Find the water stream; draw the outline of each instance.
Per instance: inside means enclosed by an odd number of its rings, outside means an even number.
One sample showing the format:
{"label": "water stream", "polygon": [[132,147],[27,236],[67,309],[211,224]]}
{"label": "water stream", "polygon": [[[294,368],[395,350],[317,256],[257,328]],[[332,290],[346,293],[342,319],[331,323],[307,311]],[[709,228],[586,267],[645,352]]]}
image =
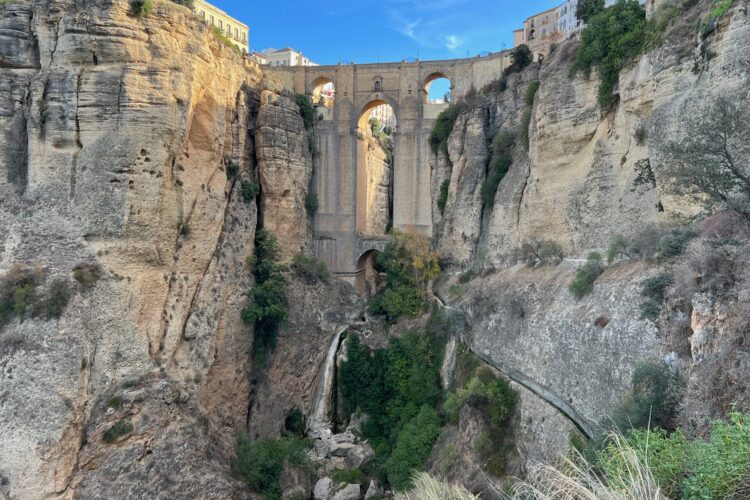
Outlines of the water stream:
{"label": "water stream", "polygon": [[328,348],[324,364],[320,373],[311,412],[308,418],[307,427],[307,435],[314,438],[320,438],[332,431],[333,424],[331,417],[331,410],[332,395],[335,385],[336,363],[337,356],[343,340],[344,334],[348,329],[348,326],[341,328],[332,339]]}

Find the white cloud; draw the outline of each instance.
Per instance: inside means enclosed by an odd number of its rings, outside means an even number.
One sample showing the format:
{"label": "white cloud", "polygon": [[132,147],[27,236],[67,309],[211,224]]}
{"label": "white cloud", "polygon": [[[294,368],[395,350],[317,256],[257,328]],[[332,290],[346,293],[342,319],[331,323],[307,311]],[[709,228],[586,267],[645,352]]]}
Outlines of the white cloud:
{"label": "white cloud", "polygon": [[462,46],[465,42],[464,38],[454,34],[446,35],[444,43],[445,47],[452,51],[455,51]]}

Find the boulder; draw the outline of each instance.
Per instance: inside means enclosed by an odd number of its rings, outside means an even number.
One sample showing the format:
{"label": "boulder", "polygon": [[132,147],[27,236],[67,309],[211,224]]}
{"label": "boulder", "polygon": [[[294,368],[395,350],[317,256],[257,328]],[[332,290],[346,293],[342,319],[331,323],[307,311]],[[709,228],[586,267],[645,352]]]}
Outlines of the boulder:
{"label": "boulder", "polygon": [[358,484],[348,484],[342,489],[337,492],[334,496],[332,500],[360,500],[361,496],[360,485]]}
{"label": "boulder", "polygon": [[332,479],[328,477],[320,478],[315,485],[313,493],[315,500],[330,500],[333,495],[334,485]]}
{"label": "boulder", "polygon": [[356,445],[349,450],[346,455],[346,462],[348,467],[354,469],[360,468],[370,462],[375,457],[375,452],[369,444],[363,444],[359,445]]}
{"label": "boulder", "polygon": [[373,479],[370,482],[365,495],[365,500],[383,497],[384,491],[377,481]]}

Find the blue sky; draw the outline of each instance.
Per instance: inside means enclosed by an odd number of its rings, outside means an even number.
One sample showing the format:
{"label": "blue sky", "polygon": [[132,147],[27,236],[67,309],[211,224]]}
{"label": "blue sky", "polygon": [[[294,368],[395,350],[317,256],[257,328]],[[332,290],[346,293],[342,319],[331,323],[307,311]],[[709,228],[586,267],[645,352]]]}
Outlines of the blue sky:
{"label": "blue sky", "polygon": [[335,64],[341,61],[358,63],[398,61],[410,58],[418,58],[424,60],[473,56],[483,52],[493,52],[512,47],[512,31],[522,26],[523,20],[532,14],[559,4],[562,0],[385,0],[330,0],[326,1],[294,0],[282,0],[260,4],[254,1],[222,0],[211,0],[213,4],[250,26],[250,44],[252,51],[290,46],[300,50],[312,60],[320,64]]}

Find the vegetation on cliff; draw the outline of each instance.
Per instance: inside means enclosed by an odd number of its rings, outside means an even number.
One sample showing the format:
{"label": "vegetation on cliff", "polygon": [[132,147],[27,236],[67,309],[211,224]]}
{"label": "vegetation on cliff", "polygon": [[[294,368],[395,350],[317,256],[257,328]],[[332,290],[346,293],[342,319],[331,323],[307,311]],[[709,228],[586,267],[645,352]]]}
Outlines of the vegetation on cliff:
{"label": "vegetation on cliff", "polygon": [[362,428],[363,435],[368,438],[376,452],[374,464],[375,474],[388,481],[395,488],[402,489],[408,486],[412,473],[424,466],[433,444],[439,434],[441,426],[436,410],[442,399],[440,373],[444,344],[444,328],[440,316],[434,313],[424,330],[407,332],[402,338],[391,339],[388,348],[374,351],[361,344],[359,337],[355,333],[347,341],[347,359],[341,366],[339,378],[343,409],[346,415],[358,411],[369,415]]}
{"label": "vegetation on cliff", "polygon": [[253,350],[254,356],[262,361],[267,350],[271,350],[275,347],[279,328],[284,322],[288,315],[288,302],[286,294],[286,280],[282,273],[282,269],[276,260],[279,251],[277,242],[274,236],[264,229],[260,229],[256,232],[254,255],[248,259],[255,279],[255,284],[248,294],[248,302],[242,313],[242,318],[246,323],[254,325]]}
{"label": "vegetation on cliff", "polygon": [[69,301],[71,293],[67,280],[57,279],[51,282],[45,295],[40,296],[38,289],[43,283],[43,273],[39,270],[33,270],[16,264],[6,275],[0,278],[0,328],[14,319],[21,321],[28,318],[43,317],[50,319],[60,318]]}
{"label": "vegetation on cliff", "polygon": [[428,283],[440,273],[440,268],[437,255],[431,248],[429,239],[417,233],[394,231],[393,237],[384,250],[377,258],[376,263],[379,269],[386,273],[386,287],[384,291],[373,298],[368,307],[370,314],[383,315],[390,322],[395,322],[401,317],[412,317],[424,311],[426,304]]}
{"label": "vegetation on cliff", "polygon": [[492,154],[487,175],[481,186],[481,196],[484,206],[490,208],[494,207],[494,201],[497,190],[500,183],[507,173],[512,163],[512,150],[515,144],[515,135],[513,131],[509,130],[501,130],[494,137],[491,148]]}

